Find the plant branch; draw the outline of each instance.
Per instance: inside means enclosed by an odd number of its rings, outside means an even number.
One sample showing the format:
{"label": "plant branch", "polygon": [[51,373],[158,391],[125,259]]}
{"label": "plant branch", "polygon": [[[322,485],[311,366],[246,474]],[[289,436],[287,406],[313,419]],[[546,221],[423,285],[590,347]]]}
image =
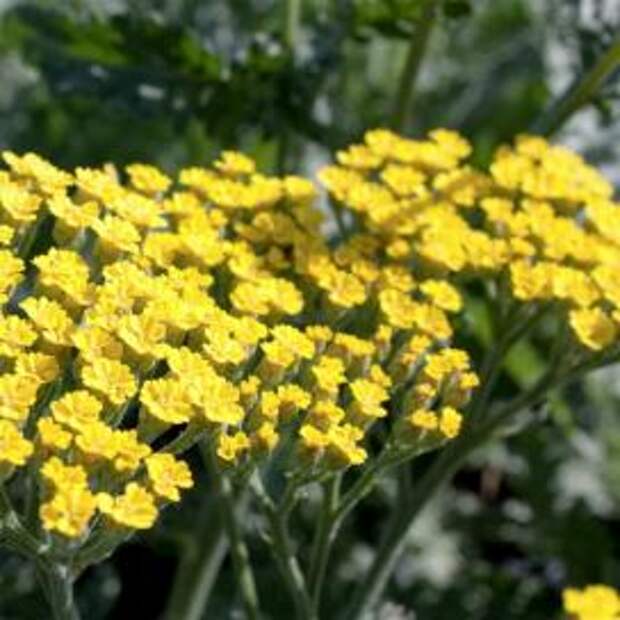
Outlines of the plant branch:
{"label": "plant branch", "polygon": [[249,553],[239,523],[239,511],[235,501],[232,485],[229,476],[221,471],[219,467],[210,445],[206,442],[201,442],[200,449],[204,462],[213,477],[218,497],[221,516],[227,535],[232,557],[233,567],[246,615],[249,620],[257,620],[260,616],[258,596],[254,576],[249,558]]}
{"label": "plant branch", "polygon": [[571,116],[593,100],[594,96],[609,77],[620,65],[620,37],[617,37],[611,45],[598,59],[591,68],[584,73],[568,90],[545,111],[532,127],[533,131],[547,136],[551,135],[561,128]]}
{"label": "plant branch", "polygon": [[[365,579],[358,587],[347,611],[346,618],[357,620],[376,604],[406,544],[406,536],[413,523],[428,501],[440,487],[447,483],[472,452],[490,440],[501,427],[516,413],[537,403],[565,377],[573,376],[568,372],[562,373],[560,364],[551,363],[546,372],[542,374],[531,388],[523,392],[491,415],[482,420],[480,424],[468,425],[460,436],[441,452],[416,485],[410,501],[396,513],[384,535],[373,563]],[[565,328],[561,324],[554,349],[553,362],[559,355],[560,351],[558,343]]]}
{"label": "plant branch", "polygon": [[392,127],[398,131],[402,131],[406,126],[411,114],[415,87],[432,29],[436,19],[436,0],[427,0],[422,10],[422,14],[419,21],[414,28],[411,38],[405,62],[400,78],[392,120]]}
{"label": "plant branch", "polygon": [[335,517],[340,495],[341,474],[337,474],[323,485],[323,494],[321,512],[313,543],[308,574],[308,582],[315,612],[318,616],[321,598],[321,594],[327,565],[332,544],[338,529]]}
{"label": "plant branch", "polygon": [[168,620],[198,620],[202,618],[221,566],[228,550],[228,540],[225,534],[220,513],[216,508],[213,495],[206,495],[193,532],[185,547],[174,581],[164,618]]}
{"label": "plant branch", "polygon": [[292,549],[286,525],[278,508],[266,491],[257,471],[251,481],[251,488],[269,524],[272,539],[270,547],[282,576],[290,594],[294,601],[296,612],[296,617],[302,620],[318,620],[313,608],[312,603],[305,580],[297,559]]}

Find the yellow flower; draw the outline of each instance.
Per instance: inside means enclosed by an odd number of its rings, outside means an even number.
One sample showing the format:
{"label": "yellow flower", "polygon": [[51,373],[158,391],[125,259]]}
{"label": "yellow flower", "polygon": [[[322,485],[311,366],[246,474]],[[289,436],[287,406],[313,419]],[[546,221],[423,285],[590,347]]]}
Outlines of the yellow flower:
{"label": "yellow flower", "polygon": [[116,451],[114,459],[114,467],[116,471],[123,473],[131,473],[137,470],[143,460],[151,454],[151,449],[149,445],[138,441],[137,436],[137,431],[133,429],[131,430],[115,431],[113,441],[115,445]]}
{"label": "yellow flower", "polygon": [[250,437],[252,448],[260,454],[273,452],[279,440],[279,435],[273,423],[265,421],[254,431]]}
{"label": "yellow flower", "polygon": [[32,193],[15,183],[0,184],[0,211],[4,213],[10,224],[17,227],[34,222],[36,220],[42,200],[37,194]]}
{"label": "yellow flower", "polygon": [[75,203],[67,196],[58,192],[52,196],[47,202],[48,207],[53,215],[56,217],[69,232],[74,233],[93,224],[99,214],[99,208],[96,202],[90,201],[80,204]]}
{"label": "yellow flower", "polygon": [[411,413],[408,419],[411,426],[417,430],[424,431],[433,431],[437,429],[439,425],[439,421],[436,414],[434,412],[424,409],[418,409]]}
{"label": "yellow flower", "polygon": [[302,449],[308,453],[312,458],[316,458],[320,456],[325,448],[329,445],[329,435],[312,424],[304,424],[300,429],[299,433]]}
{"label": "yellow flower", "polygon": [[97,503],[94,495],[85,486],[73,485],[71,486],[64,486],[53,495],[51,499],[40,506],[39,513],[43,527],[49,531],[54,531],[70,538],[76,538],[85,533],[89,522],[95,513]]}
{"label": "yellow flower", "polygon": [[0,421],[2,418],[18,422],[24,421],[27,417],[31,407],[36,402],[37,392],[40,385],[38,382],[33,382],[31,378],[18,374],[5,374],[0,376]]}
{"label": "yellow flower", "polygon": [[37,334],[29,321],[13,315],[9,315],[0,317],[0,355],[10,357],[14,357],[18,355],[20,351],[32,345],[37,338]]}
{"label": "yellow flower", "polygon": [[615,589],[609,586],[596,584],[597,585],[590,585],[581,590],[573,588],[566,588],[562,593],[564,610],[575,620],[618,620],[620,617],[620,597]]}
{"label": "yellow flower", "polygon": [[24,438],[16,426],[7,420],[0,419],[0,464],[6,464],[18,466],[23,466],[34,451],[32,443]]}
{"label": "yellow flower", "polygon": [[384,387],[366,379],[357,379],[349,385],[354,401],[354,412],[366,418],[372,418],[370,419],[385,417],[388,413],[382,405],[388,398],[388,393]]}
{"label": "yellow flower", "polygon": [[99,240],[104,260],[108,260],[117,259],[120,255],[125,254],[134,255],[138,253],[141,237],[137,228],[131,223],[119,217],[107,215],[102,219],[95,220],[92,226]]}
{"label": "yellow flower", "polygon": [[344,373],[345,369],[344,363],[339,358],[327,355],[323,355],[318,360],[311,368],[311,372],[314,377],[318,389],[330,394],[335,394],[338,390],[339,386],[346,381],[346,377]]}
{"label": "yellow flower", "polygon": [[22,260],[16,257],[8,250],[0,249],[0,303],[5,303],[8,299],[8,294],[21,280],[24,269],[24,264]]}
{"label": "yellow flower", "polygon": [[162,499],[174,502],[178,502],[180,499],[179,489],[187,489],[193,487],[193,480],[190,469],[185,462],[177,460],[173,455],[165,453],[157,453],[146,458],[145,462],[149,478],[149,482],[152,489],[156,496]]}
{"label": "yellow flower", "polygon": [[329,441],[327,448],[327,454],[332,465],[340,468],[347,467],[351,465],[360,465],[366,460],[367,452],[356,443],[363,438],[363,432],[355,426],[348,424],[343,425],[335,425],[330,428],[327,433]]}
{"label": "yellow flower", "polygon": [[95,326],[79,327],[73,334],[71,338],[74,345],[79,351],[83,360],[87,362],[92,362],[99,358],[105,358],[118,360],[122,357],[123,351],[122,344],[103,328]]}
{"label": "yellow flower", "polygon": [[136,382],[129,367],[116,360],[110,360],[103,358],[94,360],[84,366],[81,372],[81,377],[85,386],[93,390],[109,400],[113,405],[121,405],[135,394],[137,387]]}
{"label": "yellow flower", "polygon": [[453,407],[443,407],[440,413],[439,422],[439,430],[447,439],[452,439],[458,435],[460,431],[462,423],[462,417]]}
{"label": "yellow flower", "polygon": [[295,411],[301,409],[305,409],[310,405],[312,398],[310,394],[299,386],[294,384],[283,384],[278,387],[277,394],[280,404],[280,414],[284,420],[290,418]]}
{"label": "yellow flower", "polygon": [[57,456],[53,456],[44,463],[41,469],[41,475],[43,479],[51,483],[53,489],[58,490],[75,487],[80,488],[87,488],[87,471],[80,465],[71,466],[64,463]]}
{"label": "yellow flower", "polygon": [[143,487],[135,482],[130,482],[126,486],[123,494],[115,497],[107,493],[100,493],[96,496],[97,505],[101,513],[108,517],[116,526],[134,529],[149,529],[154,523],[158,514],[153,495]]}
{"label": "yellow flower", "polygon": [[251,443],[247,435],[241,431],[237,431],[234,435],[230,435],[223,433],[218,436],[216,453],[219,458],[226,463],[231,464],[238,462],[241,456],[249,450]]}
{"label": "yellow flower", "polygon": [[133,352],[139,356],[155,357],[157,345],[163,341],[166,335],[166,329],[163,323],[145,313],[139,315],[129,314],[124,316],[119,320],[116,333],[120,340]]}
{"label": "yellow flower", "polygon": [[39,331],[42,337],[52,345],[67,346],[71,346],[71,336],[75,327],[73,322],[68,314],[62,306],[56,302],[43,297],[39,298],[30,297],[23,301],[20,305]]}
{"label": "yellow flower", "polygon": [[140,393],[140,400],[148,413],[160,422],[167,424],[178,424],[187,423],[193,415],[192,405],[186,389],[179,380],[172,378],[163,378],[145,382]]}
{"label": "yellow flower", "polygon": [[155,167],[150,165],[140,164],[136,163],[125,167],[125,169],[134,188],[147,194],[155,194],[160,192],[164,192],[171,186],[171,179]]}
{"label": "yellow flower", "polygon": [[118,453],[118,447],[114,431],[104,423],[100,421],[93,421],[82,428],[75,438],[75,444],[82,454],[86,463],[100,459],[110,461],[114,459]]}
{"label": "yellow flower", "polygon": [[62,428],[62,427],[49,417],[45,417],[38,420],[37,424],[38,436],[38,440],[43,447],[53,450],[66,450],[70,445],[73,439],[73,435]]}
{"label": "yellow flower", "polygon": [[210,381],[205,382],[204,388],[195,404],[202,409],[201,413],[204,419],[207,423],[237,425],[242,421],[245,415],[245,411],[238,403],[240,395],[238,388],[226,380],[220,377],[215,377]]}
{"label": "yellow flower", "polygon": [[309,410],[306,422],[323,431],[326,431],[334,425],[339,424],[345,417],[345,411],[331,400],[317,400]]}
{"label": "yellow flower", "polygon": [[531,265],[525,261],[515,261],[510,266],[511,282],[514,296],[518,299],[526,301],[546,298],[550,295],[552,276],[552,269],[548,263],[540,263],[535,265]]}
{"label": "yellow flower", "polygon": [[443,310],[450,312],[459,312],[462,307],[462,301],[459,292],[452,286],[445,281],[433,280],[427,280],[420,285],[420,290],[430,301]]}
{"label": "yellow flower", "polygon": [[52,402],[50,408],[54,420],[75,432],[80,432],[93,422],[98,421],[101,411],[103,407],[100,401],[86,390],[80,390],[66,393],[60,398]]}
{"label": "yellow flower", "polygon": [[72,176],[56,167],[36,154],[32,153],[27,153],[21,156],[9,151],[4,151],[1,155],[16,176],[31,179],[36,182],[39,188],[46,193],[51,193],[63,189],[72,182]]}
{"label": "yellow flower", "polygon": [[569,317],[570,325],[580,342],[590,349],[597,351],[609,346],[615,339],[617,334],[617,329],[615,324],[605,311],[597,307],[585,309],[571,310]]}
{"label": "yellow flower", "polygon": [[58,363],[55,357],[41,353],[35,352],[19,354],[16,359],[15,369],[15,373],[28,378],[35,383],[43,384],[51,382],[58,377],[60,370]]}
{"label": "yellow flower", "polygon": [[256,167],[255,163],[252,159],[241,153],[233,151],[223,151],[220,158],[214,163],[214,167],[222,173],[233,176],[252,175],[255,171]]}

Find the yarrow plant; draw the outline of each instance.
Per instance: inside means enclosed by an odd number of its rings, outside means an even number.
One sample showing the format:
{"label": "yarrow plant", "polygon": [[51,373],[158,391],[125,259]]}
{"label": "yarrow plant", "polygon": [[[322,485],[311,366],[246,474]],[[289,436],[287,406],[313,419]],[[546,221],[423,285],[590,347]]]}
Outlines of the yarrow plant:
{"label": "yarrow plant", "polygon": [[[33,560],[56,618],[78,618],[72,586],[87,567],[102,561],[137,531],[150,529],[165,506],[178,502],[194,480],[182,454],[197,447],[223,499],[225,528],[245,613],[255,619],[262,613],[239,511],[250,503],[263,513],[271,551],[299,618],[319,618],[332,544],[345,519],[384,474],[427,452],[439,452],[388,525],[374,561],[343,616],[358,619],[374,606],[397,560],[408,528],[427,500],[474,449],[498,435],[527,423],[527,412],[551,390],[589,370],[615,362],[619,354],[620,286],[615,274],[620,261],[620,209],[612,200],[612,186],[574,153],[530,135],[498,150],[488,172],[468,166],[469,142],[451,130],[434,130],[426,140],[412,140],[381,129],[367,132],[362,143],[337,153],[335,163],[318,172],[338,227],[332,231],[313,182],[296,176],[272,177],[258,173],[253,160],[238,152],[224,152],[210,168],[183,168],[175,180],[148,164],[62,171],[36,155],[2,154],[8,168],[0,173],[0,286],[3,308],[0,324],[0,544]],[[553,343],[548,368],[510,400],[498,402],[493,390],[512,345],[534,334]],[[313,541],[293,540],[288,522],[310,486],[322,488],[322,504]],[[471,341],[472,328],[460,314],[472,299],[483,299],[494,321],[493,335],[469,353],[456,343]],[[181,583],[168,612],[172,620],[199,617],[211,584],[201,582],[202,595]],[[217,571],[218,552],[206,546],[196,556]],[[570,612],[578,615],[576,595],[570,595]]]}

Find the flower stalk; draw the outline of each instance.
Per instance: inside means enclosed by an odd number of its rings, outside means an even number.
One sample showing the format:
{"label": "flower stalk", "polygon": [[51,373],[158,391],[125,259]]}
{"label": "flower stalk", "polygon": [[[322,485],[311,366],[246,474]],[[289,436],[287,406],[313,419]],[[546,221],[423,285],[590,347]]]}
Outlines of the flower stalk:
{"label": "flower stalk", "polygon": [[401,131],[406,128],[412,113],[414,94],[420,71],[436,19],[436,0],[426,0],[422,9],[418,22],[414,25],[404,65],[398,83],[398,87],[392,119],[392,127],[396,130]]}
{"label": "flower stalk", "polygon": [[553,135],[566,123],[568,119],[585,106],[590,103],[613,72],[617,70],[620,65],[620,38],[616,38],[589,69],[572,84],[563,95],[548,108],[532,127],[532,131],[548,136]]}

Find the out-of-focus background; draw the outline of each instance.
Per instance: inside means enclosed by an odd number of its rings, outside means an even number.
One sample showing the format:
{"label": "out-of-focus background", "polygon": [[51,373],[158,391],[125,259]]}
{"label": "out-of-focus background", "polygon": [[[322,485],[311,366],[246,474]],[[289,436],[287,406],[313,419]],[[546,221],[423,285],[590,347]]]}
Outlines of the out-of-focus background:
{"label": "out-of-focus background", "polygon": [[[412,34],[422,16],[421,0],[42,0],[38,2],[0,1],[0,149],[34,150],[63,167],[139,161],[153,162],[170,171],[184,165],[208,163],[222,148],[239,148],[254,156],[265,171],[313,174],[339,148],[360,137],[367,128],[392,125],[415,137],[438,125],[461,130],[474,144],[474,164],[484,166],[497,145],[535,127],[546,109],[589,68],[620,32],[619,0],[438,0],[439,8],[409,105],[400,109],[401,78]],[[385,601],[382,618],[506,620],[557,618],[561,587],[599,581],[620,584],[620,373],[611,368],[556,396],[540,415],[541,423],[503,445],[492,447],[479,457],[435,500],[411,534],[408,549]],[[79,585],[79,600],[89,609],[88,620],[129,617],[137,603],[145,620],[161,616],[181,545],[197,544],[186,536],[205,482],[200,482],[179,510],[169,510],[155,530],[124,547],[112,560],[89,572]],[[575,148],[620,184],[620,78],[611,75],[595,100],[574,116],[553,137]],[[384,507],[396,505],[395,489],[386,483],[360,511],[348,535],[357,541],[350,556],[343,558],[329,596],[343,597],[370,560]],[[29,567],[14,557],[0,556],[0,619],[38,619],[48,617]],[[263,548],[251,549],[258,567],[259,588],[272,586],[273,597],[266,605],[275,618],[287,616],[274,573],[259,568],[268,564]],[[511,356],[507,382],[533,370],[539,362],[536,347],[524,347]],[[234,617],[220,606],[233,585],[229,565],[225,565],[206,618]]]}

